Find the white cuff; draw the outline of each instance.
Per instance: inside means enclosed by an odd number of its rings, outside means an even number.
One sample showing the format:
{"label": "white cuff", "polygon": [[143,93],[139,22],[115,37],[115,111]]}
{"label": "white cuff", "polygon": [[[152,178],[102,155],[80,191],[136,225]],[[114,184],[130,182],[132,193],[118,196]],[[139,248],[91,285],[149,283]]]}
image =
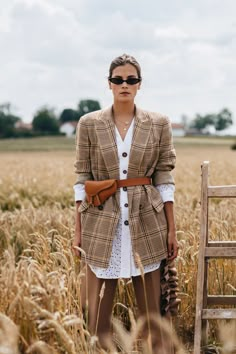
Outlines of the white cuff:
{"label": "white cuff", "polygon": [[84,184],[76,184],[73,186],[74,192],[74,197],[75,201],[82,201],[84,200],[86,195],[85,190]]}
{"label": "white cuff", "polygon": [[159,190],[163,203],[170,201],[170,202],[174,202],[174,199],[175,185],[171,184],[161,184],[156,186],[156,188]]}

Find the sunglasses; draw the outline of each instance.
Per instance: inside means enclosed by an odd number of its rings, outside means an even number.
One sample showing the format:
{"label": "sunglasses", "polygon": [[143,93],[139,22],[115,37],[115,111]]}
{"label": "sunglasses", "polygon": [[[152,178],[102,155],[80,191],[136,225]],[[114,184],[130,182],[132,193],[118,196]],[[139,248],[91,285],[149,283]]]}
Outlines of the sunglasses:
{"label": "sunglasses", "polygon": [[129,78],[126,80],[121,79],[123,78],[113,77],[114,78],[110,77],[109,76],[109,81],[114,84],[116,85],[120,85],[124,83],[125,82],[129,85],[134,85],[140,82],[141,80],[141,78]]}

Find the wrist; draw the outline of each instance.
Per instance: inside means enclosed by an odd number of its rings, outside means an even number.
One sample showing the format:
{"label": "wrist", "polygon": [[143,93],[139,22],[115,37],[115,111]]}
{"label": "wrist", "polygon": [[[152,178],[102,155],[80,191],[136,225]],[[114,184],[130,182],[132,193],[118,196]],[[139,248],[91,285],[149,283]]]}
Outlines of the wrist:
{"label": "wrist", "polygon": [[171,233],[176,233],[176,229],[174,225],[173,227],[168,227],[168,232]]}

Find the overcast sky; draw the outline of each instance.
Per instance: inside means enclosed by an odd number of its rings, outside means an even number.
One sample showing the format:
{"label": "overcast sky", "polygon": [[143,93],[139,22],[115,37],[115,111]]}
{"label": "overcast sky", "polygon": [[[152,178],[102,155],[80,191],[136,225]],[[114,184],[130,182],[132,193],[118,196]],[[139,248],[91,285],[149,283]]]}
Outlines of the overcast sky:
{"label": "overcast sky", "polygon": [[112,96],[106,80],[110,63],[115,57],[126,52],[136,57],[142,68],[143,83],[136,100],[137,104],[143,108],[167,114],[174,121],[180,121],[183,114],[192,117],[197,113],[203,114],[213,112],[218,112],[225,106],[232,111],[236,123],[236,0],[174,0],[170,1],[154,0],[0,0],[0,103],[9,102],[13,104],[15,114],[21,115],[25,122],[31,121],[34,113],[41,106],[46,104],[55,108],[58,114],[65,107],[76,108],[79,100],[89,98],[99,100],[102,108],[112,103]]}

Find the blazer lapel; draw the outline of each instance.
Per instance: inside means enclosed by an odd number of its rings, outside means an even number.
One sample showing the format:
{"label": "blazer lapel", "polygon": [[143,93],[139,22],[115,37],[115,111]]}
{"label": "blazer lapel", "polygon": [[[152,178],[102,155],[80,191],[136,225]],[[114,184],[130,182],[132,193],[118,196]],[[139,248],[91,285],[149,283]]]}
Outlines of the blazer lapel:
{"label": "blazer lapel", "polygon": [[115,135],[115,129],[114,124],[112,118],[112,107],[108,107],[110,108],[103,109],[100,114],[96,123],[96,132],[98,139],[101,152],[110,178],[113,179],[119,179],[119,167],[118,154]]}
{"label": "blazer lapel", "polygon": [[128,178],[137,177],[138,177],[137,173],[142,162],[146,146],[149,139],[150,134],[152,126],[151,120],[146,112],[136,107],[135,123],[130,154],[128,172]]}
{"label": "blazer lapel", "polygon": [[[136,107],[135,123],[134,128],[132,143],[130,153],[129,163],[128,170],[128,178],[137,177],[144,177],[138,175],[143,158],[146,146],[149,139],[150,134],[152,126],[151,120],[146,112]],[[131,188],[128,192],[129,202],[131,213],[133,208],[133,203],[138,201],[133,199],[134,188]]]}

